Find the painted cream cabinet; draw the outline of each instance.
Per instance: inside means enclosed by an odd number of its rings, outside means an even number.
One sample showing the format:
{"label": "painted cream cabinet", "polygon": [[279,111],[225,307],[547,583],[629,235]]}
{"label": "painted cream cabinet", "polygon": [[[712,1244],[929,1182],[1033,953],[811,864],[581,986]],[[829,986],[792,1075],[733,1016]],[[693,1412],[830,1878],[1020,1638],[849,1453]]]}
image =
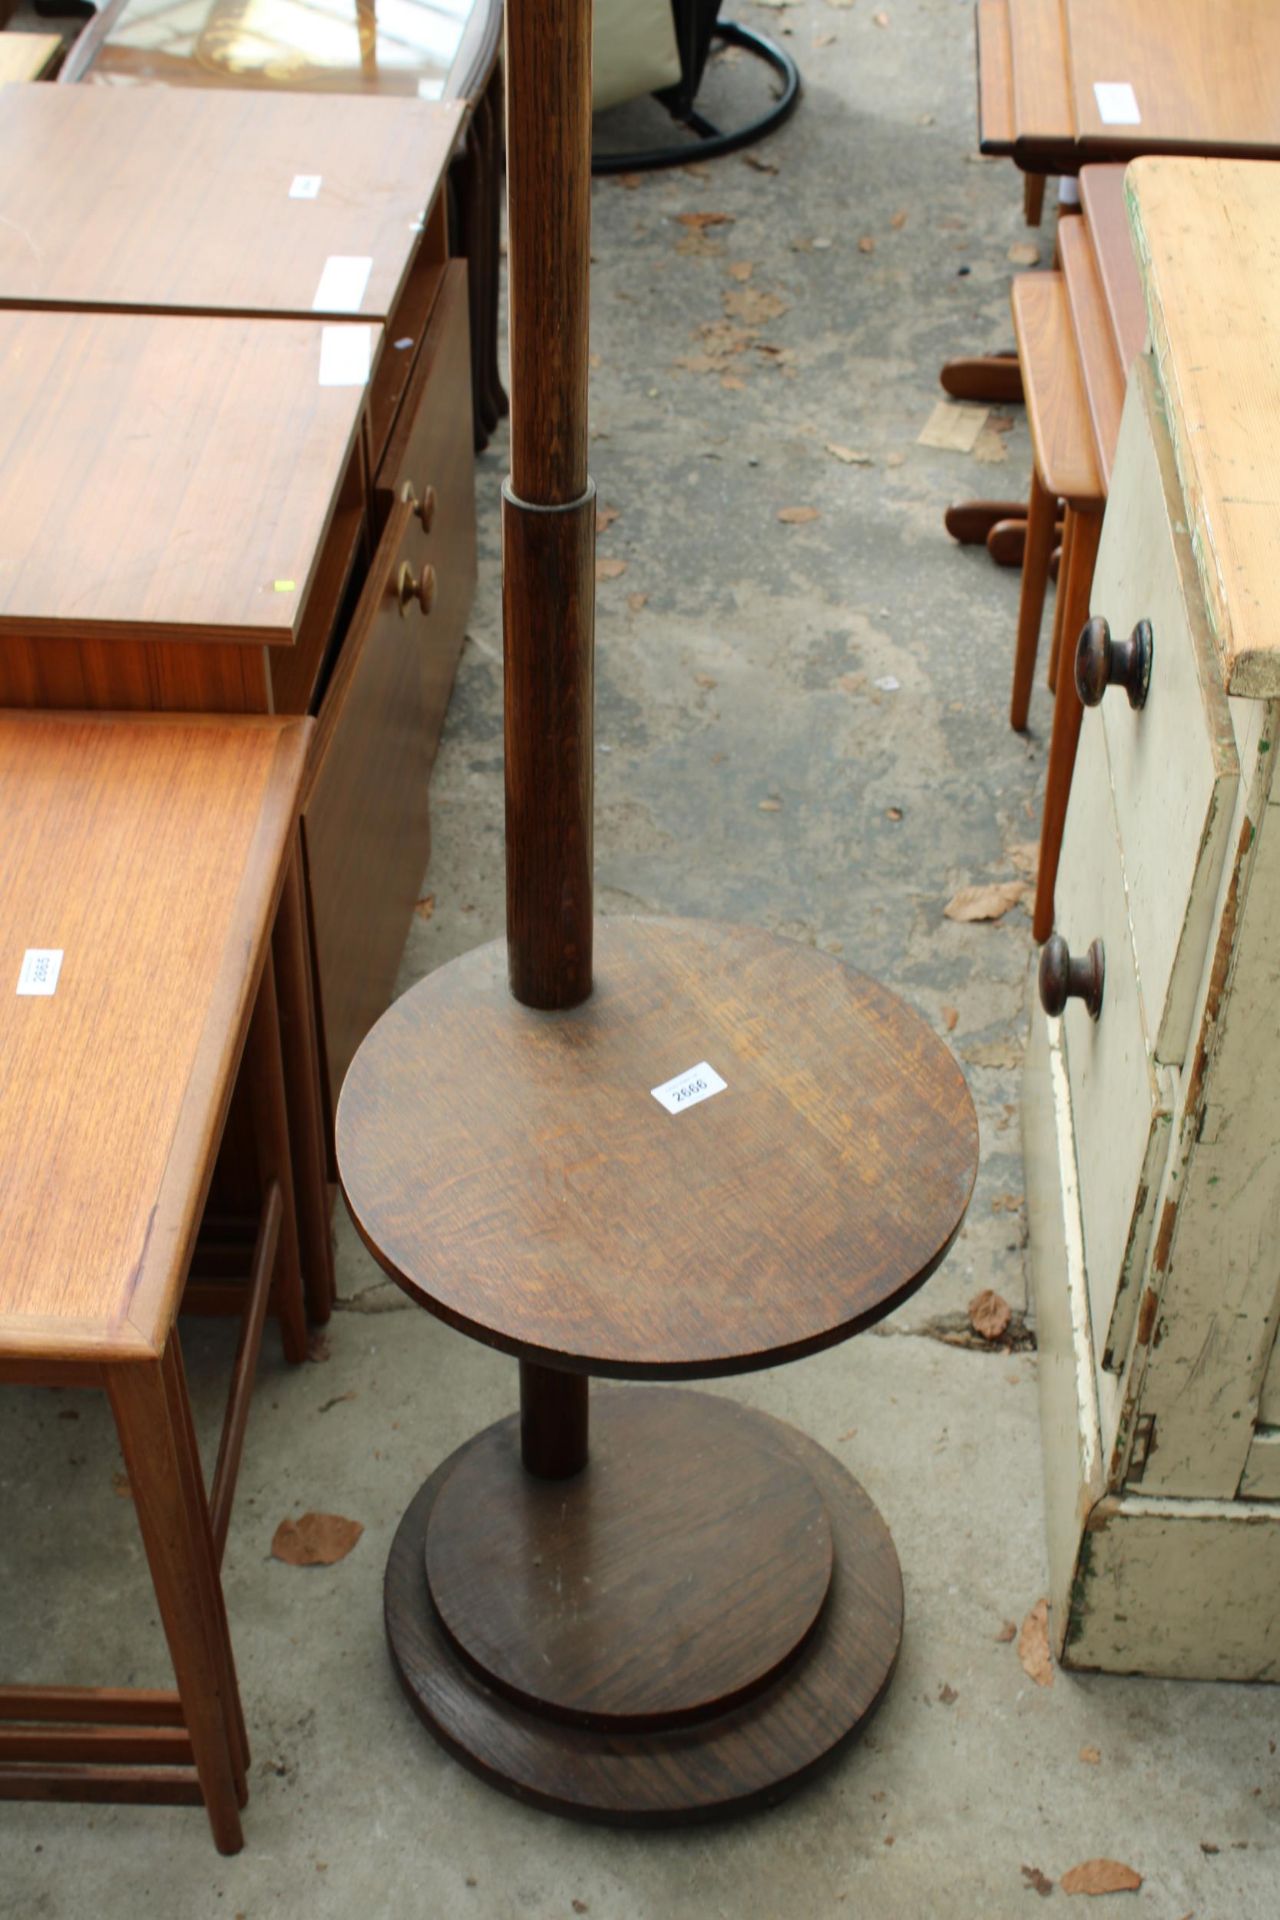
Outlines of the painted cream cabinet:
{"label": "painted cream cabinet", "polygon": [[1100,939],[1106,968],[1097,1019],[1077,996],[1052,1020],[1035,1001],[1025,1073],[1024,1124],[1032,1283],[1037,1317],[1054,1641],[1067,1666],[1185,1676],[1280,1679],[1280,837],[1280,788],[1270,780],[1280,716],[1280,294],[1280,168],[1152,159],[1131,166],[1127,185],[1151,322],[1151,351],[1132,370],[1090,608],[1121,641],[1145,620],[1153,637],[1149,693],[1136,711],[1118,685],[1083,720],[1057,885],[1056,930],[1078,958]]}

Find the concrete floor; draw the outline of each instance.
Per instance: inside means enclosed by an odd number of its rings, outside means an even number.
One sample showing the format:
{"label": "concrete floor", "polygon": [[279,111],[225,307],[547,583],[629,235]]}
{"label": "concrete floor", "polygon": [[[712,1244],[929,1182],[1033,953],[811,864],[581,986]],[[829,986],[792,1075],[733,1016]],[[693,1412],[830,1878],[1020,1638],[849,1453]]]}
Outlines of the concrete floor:
{"label": "concrete floor", "polygon": [[[807,77],[799,116],[755,158],[596,187],[592,462],[602,501],[619,509],[599,548],[627,568],[599,589],[598,907],[741,918],[838,953],[887,980],[951,1036],[970,1076],[982,1127],[982,1171],[968,1225],[942,1273],[876,1335],[731,1390],[808,1431],[853,1466],[892,1525],[905,1572],[909,1623],[899,1673],[871,1733],[819,1782],[770,1814],[687,1834],[639,1836],[578,1827],[522,1808],[477,1782],[437,1750],[397,1692],[382,1640],[380,1587],[388,1543],[410,1494],[445,1453],[514,1404],[514,1366],[407,1305],[338,1222],[340,1301],[324,1361],[290,1372],[268,1342],[226,1562],[227,1594],[255,1755],[244,1853],[220,1860],[199,1811],[0,1806],[0,1912],[5,1916],[561,1916],[942,1916],[994,1920],[1039,1909],[1026,1868],[1052,1880],[1099,1854],[1133,1864],[1145,1886],[1097,1905],[1165,1920],[1261,1920],[1278,1912],[1276,1698],[1265,1690],[1067,1676],[1037,1688],[1000,1632],[1046,1590],[1034,1353],[975,1353],[944,1343],[979,1287],[1025,1307],[1017,1104],[1030,934],[1022,907],[996,925],[958,926],[942,910],[958,885],[1016,874],[1010,849],[1032,838],[1050,706],[1039,687],[1026,740],[1005,722],[1017,580],[947,541],[939,517],[951,497],[1024,490],[1028,450],[1022,417],[978,444],[996,463],[916,445],[947,352],[1007,344],[1008,247],[1025,240],[1017,175],[975,157],[971,7],[958,0],[801,0],[786,7],[743,4],[742,18],[787,34]],[[6,1677],[167,1684],[167,1666],[105,1410],[92,1396],[8,1392],[0,1400],[0,1491],[5,1529],[0,1641]],[[503,929],[497,509],[506,448],[501,435],[478,468],[482,561],[475,615],[434,785],[433,917],[414,924],[401,985]],[[342,1565],[299,1572],[268,1556],[277,1520],[312,1507],[358,1518],[365,1535]],[[197,1328],[188,1349],[204,1431],[214,1432],[227,1329]],[[752,339],[721,370],[696,369],[727,296]],[[688,212],[730,213],[734,224],[687,228]],[[822,518],[784,525],[779,509],[812,505]],[[871,456],[846,465],[829,443]]]}

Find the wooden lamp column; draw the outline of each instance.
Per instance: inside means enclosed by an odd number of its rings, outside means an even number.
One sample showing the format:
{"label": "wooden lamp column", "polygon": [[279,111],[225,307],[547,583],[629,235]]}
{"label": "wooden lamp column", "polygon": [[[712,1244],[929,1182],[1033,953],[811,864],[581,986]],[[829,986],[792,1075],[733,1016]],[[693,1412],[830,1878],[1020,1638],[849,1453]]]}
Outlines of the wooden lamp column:
{"label": "wooden lamp column", "polygon": [[[686,920],[592,919],[593,498],[586,462],[590,70],[589,0],[507,0],[513,460],[503,502],[508,937],[443,966],[404,995],[368,1035],[349,1072],[335,1117],[338,1168],[355,1227],[385,1270],[428,1311],[520,1361],[520,1412],[477,1435],[432,1473],[405,1512],[388,1561],[384,1608],[392,1657],[411,1704],[448,1749],[497,1787],[575,1817],[641,1825],[697,1820],[774,1801],[830,1760],[876,1708],[892,1674],[902,1633],[902,1582],[889,1530],[857,1482],[808,1437],[730,1400],[668,1385],[770,1366],[831,1346],[881,1319],[935,1271],[961,1226],[977,1170],[977,1120],[962,1076],[943,1044],[896,996],[824,955],[749,929]],[[587,1438],[590,1376],[646,1383],[597,1395]]]}

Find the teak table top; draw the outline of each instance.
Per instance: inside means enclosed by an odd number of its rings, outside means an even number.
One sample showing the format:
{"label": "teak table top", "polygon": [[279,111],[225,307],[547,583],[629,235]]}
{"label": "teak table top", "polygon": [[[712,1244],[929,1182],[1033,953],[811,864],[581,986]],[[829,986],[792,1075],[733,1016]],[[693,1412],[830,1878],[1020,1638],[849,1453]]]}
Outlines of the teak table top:
{"label": "teak table top", "polygon": [[1280,168],[1220,160],[1147,159],[1132,163],[1127,176],[1138,255],[1145,285],[1154,357],[1224,685],[1229,693],[1272,698],[1280,694],[1280,262]]}
{"label": "teak table top", "polygon": [[[299,719],[9,714],[0,716],[0,898],[4,899],[3,983],[0,1011],[0,1358],[62,1354],[96,1360],[162,1351],[180,1297],[295,823],[310,722]],[[53,994],[17,992],[27,948],[62,951]]]}
{"label": "teak table top", "polygon": [[[477,1338],[522,1357],[620,1377],[695,1377],[746,1370],[822,1348],[876,1321],[935,1270],[959,1228],[977,1171],[977,1119],[961,1070],[925,1022],[888,991],[829,957],[751,929],[709,923],[605,918],[597,922],[595,992],[571,1013],[534,1013],[509,995],[505,942],[483,947],[428,977],[396,1003],[368,1036],[343,1086],[336,1125],[339,1172],[355,1224],[387,1271],[434,1313]],[[705,1061],[727,1087],[674,1114],[651,1091]]]}
{"label": "teak table top", "polygon": [[144,625],[152,637],[291,643],[297,628],[360,419],[366,384],[321,385],[327,335],[375,334],[368,324],[8,310],[0,312],[0,631],[34,634],[50,628],[106,638]]}
{"label": "teak table top", "polygon": [[1083,167],[1079,179],[1081,201],[1102,284],[1117,352],[1124,372],[1145,348],[1147,329],[1146,305],[1135,253],[1124,186],[1125,168],[1119,164]]}
{"label": "teak table top", "polygon": [[1083,511],[1096,510],[1105,494],[1095,451],[1086,392],[1072,329],[1070,308],[1064,275],[1055,271],[1019,274],[1011,285],[1011,302],[1034,455],[1041,482],[1048,491]]}
{"label": "teak table top", "polygon": [[[6,96],[0,120],[0,303],[258,314],[388,317],[395,304],[417,244],[419,224],[436,193],[465,117],[461,105],[309,94],[256,96],[240,91],[60,86],[19,89]],[[364,263],[346,274],[325,270],[331,258]]]}

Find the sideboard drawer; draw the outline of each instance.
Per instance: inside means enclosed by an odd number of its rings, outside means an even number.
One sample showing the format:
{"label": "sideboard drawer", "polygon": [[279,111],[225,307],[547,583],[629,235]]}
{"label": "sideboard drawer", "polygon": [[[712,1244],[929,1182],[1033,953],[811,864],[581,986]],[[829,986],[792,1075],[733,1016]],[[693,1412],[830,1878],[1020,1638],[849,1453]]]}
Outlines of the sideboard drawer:
{"label": "sideboard drawer", "polygon": [[388,1003],[430,850],[428,794],[430,763],[426,710],[433,681],[429,669],[431,615],[401,591],[407,566],[416,581],[410,506],[397,502],[387,523],[319,715],[302,811],[330,1127],[341,1083],[357,1047]]}
{"label": "sideboard drawer", "polygon": [[1237,753],[1228,702],[1221,683],[1191,545],[1184,523],[1173,453],[1159,410],[1147,359],[1134,363],[1117,451],[1115,486],[1109,499],[1091,599],[1093,614],[1106,620],[1114,643],[1125,643],[1143,622],[1150,634],[1151,666],[1145,702],[1135,709],[1119,684],[1106,689],[1098,715],[1085,714],[1084,729],[1105,733],[1137,966],[1156,1059],[1179,1064],[1185,1058],[1239,781]]}
{"label": "sideboard drawer", "polygon": [[1094,724],[1082,728],[1066,823],[1057,897],[1057,926],[1074,955],[1083,955],[1095,939],[1101,940],[1106,960],[1101,1015],[1094,1020],[1080,999],[1069,1000],[1061,1023],[1075,1131],[1091,1323],[1099,1364],[1111,1372],[1123,1367],[1138,1289],[1144,1269],[1162,1171],[1170,1147],[1175,1077],[1157,1063],[1152,1052],[1131,936],[1123,873],[1102,728]]}

